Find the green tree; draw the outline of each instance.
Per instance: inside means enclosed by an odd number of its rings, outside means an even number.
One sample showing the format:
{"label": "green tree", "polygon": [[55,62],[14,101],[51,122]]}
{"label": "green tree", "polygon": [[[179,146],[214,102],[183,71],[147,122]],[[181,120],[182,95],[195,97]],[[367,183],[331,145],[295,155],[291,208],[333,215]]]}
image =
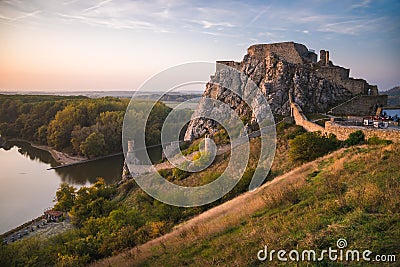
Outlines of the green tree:
{"label": "green tree", "polygon": [[106,145],[105,150],[106,148],[107,153],[118,152],[116,151],[121,151],[122,147],[121,148],[122,138],[122,127],[124,115],[124,112],[120,111],[108,111],[100,113],[97,119],[97,128],[99,132],[103,134],[106,141]]}
{"label": "green tree", "polygon": [[81,153],[86,156],[90,158],[95,157],[97,157],[105,154],[105,141],[104,136],[102,133],[96,132],[92,132],[80,146]]}
{"label": "green tree", "polygon": [[81,145],[87,138],[91,133],[95,131],[95,127],[82,127],[79,125],[75,125],[74,129],[71,134],[71,141],[72,147],[75,152],[79,154],[83,154],[81,152]]}
{"label": "green tree", "polygon": [[71,104],[61,111],[56,114],[55,119],[51,121],[48,127],[48,137],[47,137],[49,145],[53,146],[58,149],[62,149],[70,146],[71,134],[73,130],[75,125],[81,125],[80,121],[83,120],[81,110],[77,109]]}
{"label": "green tree", "polygon": [[39,143],[46,144],[47,144],[47,125],[43,125],[39,127],[37,131],[36,139]]}
{"label": "green tree", "polygon": [[76,189],[72,186],[71,186],[66,183],[62,183],[58,189],[56,193],[56,200],[57,202],[54,207],[55,210],[63,211],[67,212],[71,210],[75,203],[76,195]]}

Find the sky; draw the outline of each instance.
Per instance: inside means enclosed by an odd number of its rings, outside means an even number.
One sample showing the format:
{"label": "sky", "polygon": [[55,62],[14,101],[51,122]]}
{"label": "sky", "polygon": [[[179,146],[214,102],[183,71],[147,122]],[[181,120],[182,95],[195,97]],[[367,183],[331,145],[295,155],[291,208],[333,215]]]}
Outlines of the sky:
{"label": "sky", "polygon": [[248,47],[253,44],[292,41],[304,44],[311,49],[325,49],[330,51],[330,58],[334,64],[351,69],[350,75],[356,78],[364,78],[371,84],[377,84],[380,90],[386,90],[400,84],[400,1],[378,1],[360,0],[338,1],[311,0],[305,1],[227,1],[157,0],[153,1],[113,0],[65,0],[61,1],[17,0],[0,0],[0,91],[55,90],[135,90],[150,77],[167,68],[184,62],[227,60],[241,61]]}

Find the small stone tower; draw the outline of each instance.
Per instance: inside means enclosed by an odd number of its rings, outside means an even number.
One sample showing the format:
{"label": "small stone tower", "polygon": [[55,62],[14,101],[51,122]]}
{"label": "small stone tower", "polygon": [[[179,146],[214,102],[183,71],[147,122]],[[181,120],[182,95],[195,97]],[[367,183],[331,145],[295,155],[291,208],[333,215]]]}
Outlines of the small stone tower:
{"label": "small stone tower", "polygon": [[320,50],[320,61],[319,61],[321,65],[325,66],[329,65],[329,51],[324,50]]}
{"label": "small stone tower", "polygon": [[127,164],[131,164],[138,165],[140,163],[137,157],[136,156],[134,148],[134,141],[132,140],[130,141],[128,141],[128,149],[126,157],[126,162]]}

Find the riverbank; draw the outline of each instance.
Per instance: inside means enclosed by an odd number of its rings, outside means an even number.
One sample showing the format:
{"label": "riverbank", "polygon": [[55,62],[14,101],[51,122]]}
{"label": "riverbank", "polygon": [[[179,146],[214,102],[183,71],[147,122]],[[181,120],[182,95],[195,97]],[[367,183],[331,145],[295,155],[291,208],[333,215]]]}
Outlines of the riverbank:
{"label": "riverbank", "polygon": [[30,143],[32,147],[47,151],[51,154],[54,160],[63,165],[68,165],[77,163],[88,160],[88,158],[81,156],[73,156],[63,152],[58,151],[51,147],[42,145],[38,145]]}
{"label": "riverbank", "polygon": [[89,159],[88,158],[81,156],[73,156],[63,152],[57,150],[49,146],[43,145],[35,144],[30,141],[22,139],[18,139],[14,138],[7,141],[9,142],[18,141],[27,143],[31,145],[31,146],[41,150],[49,152],[54,160],[58,163],[62,165],[80,163],[78,162],[86,161]]}

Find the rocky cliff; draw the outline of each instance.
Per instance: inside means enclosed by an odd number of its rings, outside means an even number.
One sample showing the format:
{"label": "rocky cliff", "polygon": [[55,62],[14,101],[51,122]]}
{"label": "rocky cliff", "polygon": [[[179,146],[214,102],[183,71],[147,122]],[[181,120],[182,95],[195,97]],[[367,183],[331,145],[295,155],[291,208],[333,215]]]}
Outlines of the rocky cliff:
{"label": "rocky cliff", "polygon": [[[333,79],[331,75],[324,75],[324,67],[342,72],[344,68],[334,66],[327,56],[327,51],[321,49],[321,60],[317,63],[317,55],[311,50],[307,49],[304,45],[291,42],[272,44],[262,44],[250,46],[247,53],[241,62],[225,61],[217,61],[216,73],[206,86],[203,98],[213,98],[228,104],[248,125],[250,129],[256,129],[253,111],[241,98],[226,88],[223,88],[217,84],[231,84],[241,87],[240,91],[245,95],[249,78],[257,85],[265,96],[275,118],[290,115],[290,105],[289,96],[301,107],[304,112],[325,112],[330,108],[353,97],[354,93],[351,88],[347,88],[343,86],[346,77],[342,77],[338,80]],[[216,123],[210,120],[201,118],[191,120],[185,136],[186,140],[195,139],[207,133],[213,134],[217,128]],[[243,76],[229,75],[230,67],[243,73]],[[363,83],[367,84],[363,79]]]}

